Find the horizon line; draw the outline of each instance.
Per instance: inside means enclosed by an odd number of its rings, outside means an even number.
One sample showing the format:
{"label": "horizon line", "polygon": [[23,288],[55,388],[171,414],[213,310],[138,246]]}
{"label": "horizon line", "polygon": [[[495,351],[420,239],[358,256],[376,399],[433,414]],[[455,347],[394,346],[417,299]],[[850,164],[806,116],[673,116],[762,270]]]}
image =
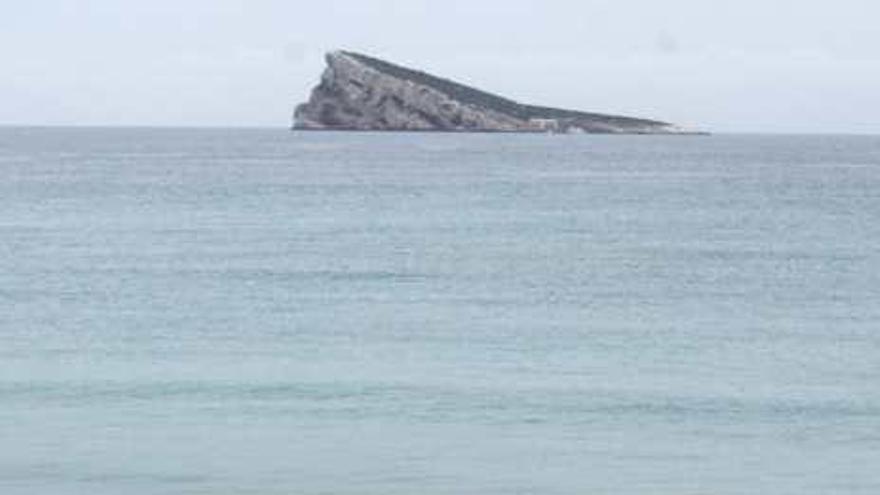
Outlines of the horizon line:
{"label": "horizon line", "polygon": [[[234,125],[226,124],[58,124],[0,123],[0,129],[106,129],[135,130],[139,129],[148,130],[239,130],[250,131],[281,130],[293,133],[306,132],[291,129],[289,125],[263,125],[241,124]],[[838,131],[828,131],[744,130],[716,131],[712,130],[710,135],[746,136],[750,135],[787,136],[851,136],[880,137],[880,132]],[[583,134],[578,136],[615,136],[612,134]],[[328,130],[320,132],[331,134],[339,133],[339,131]],[[446,134],[472,134],[467,132],[443,133]],[[441,134],[438,132],[425,132],[424,134]],[[395,132],[386,131],[381,134],[394,134]],[[308,131],[308,133],[315,133],[315,131]]]}

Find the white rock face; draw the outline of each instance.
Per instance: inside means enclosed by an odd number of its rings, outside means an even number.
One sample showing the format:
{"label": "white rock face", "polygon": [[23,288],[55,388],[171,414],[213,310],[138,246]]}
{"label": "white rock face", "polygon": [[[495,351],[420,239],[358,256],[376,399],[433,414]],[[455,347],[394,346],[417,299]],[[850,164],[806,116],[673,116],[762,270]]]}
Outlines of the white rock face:
{"label": "white rock face", "polygon": [[327,66],[320,83],[312,92],[310,100],[296,108],[294,115],[294,128],[310,130],[385,130],[416,131],[504,132],[681,133],[676,127],[662,122],[527,106],[451,82],[354,53],[337,51],[326,55]]}
{"label": "white rock face", "polygon": [[303,129],[405,130],[484,130],[517,131],[525,124],[519,119],[497,112],[464,104],[433,88],[383,73],[341,52],[334,52],[327,56],[328,66],[323,75],[320,85],[313,90],[310,101],[298,107],[295,113],[295,127]]}

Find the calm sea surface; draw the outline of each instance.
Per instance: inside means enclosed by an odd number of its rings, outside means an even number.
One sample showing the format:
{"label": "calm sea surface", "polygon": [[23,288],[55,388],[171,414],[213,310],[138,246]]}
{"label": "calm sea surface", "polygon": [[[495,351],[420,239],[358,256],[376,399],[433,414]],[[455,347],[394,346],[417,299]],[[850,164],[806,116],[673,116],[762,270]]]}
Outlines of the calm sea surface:
{"label": "calm sea surface", "polygon": [[301,133],[273,130],[24,129],[0,128],[0,491],[3,495],[558,494],[638,495],[880,494],[880,137],[678,137]]}

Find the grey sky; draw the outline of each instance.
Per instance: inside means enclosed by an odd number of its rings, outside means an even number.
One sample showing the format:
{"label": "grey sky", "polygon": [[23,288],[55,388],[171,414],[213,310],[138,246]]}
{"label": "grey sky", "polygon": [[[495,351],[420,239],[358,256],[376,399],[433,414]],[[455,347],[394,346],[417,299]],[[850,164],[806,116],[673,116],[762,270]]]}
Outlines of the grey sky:
{"label": "grey sky", "polygon": [[5,3],[0,21],[0,123],[15,124],[287,126],[294,103],[304,100],[321,72],[323,52],[339,47],[359,51],[417,67],[528,102],[656,118],[723,131],[820,132],[880,133],[880,4],[873,0],[739,0],[735,2],[703,0],[190,0],[31,0]]}

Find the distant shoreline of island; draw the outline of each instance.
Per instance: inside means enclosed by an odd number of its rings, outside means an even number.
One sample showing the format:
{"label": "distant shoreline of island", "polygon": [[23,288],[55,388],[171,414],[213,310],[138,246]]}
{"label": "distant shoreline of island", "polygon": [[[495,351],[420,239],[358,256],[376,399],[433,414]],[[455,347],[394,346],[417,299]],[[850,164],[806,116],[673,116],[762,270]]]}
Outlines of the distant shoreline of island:
{"label": "distant shoreline of island", "polygon": [[518,102],[446,79],[354,52],[336,51],[326,54],[327,66],[318,85],[313,89],[308,101],[295,107],[293,130],[444,132],[541,133],[575,134],[708,135],[707,131],[686,128],[662,121],[522,104]]}

